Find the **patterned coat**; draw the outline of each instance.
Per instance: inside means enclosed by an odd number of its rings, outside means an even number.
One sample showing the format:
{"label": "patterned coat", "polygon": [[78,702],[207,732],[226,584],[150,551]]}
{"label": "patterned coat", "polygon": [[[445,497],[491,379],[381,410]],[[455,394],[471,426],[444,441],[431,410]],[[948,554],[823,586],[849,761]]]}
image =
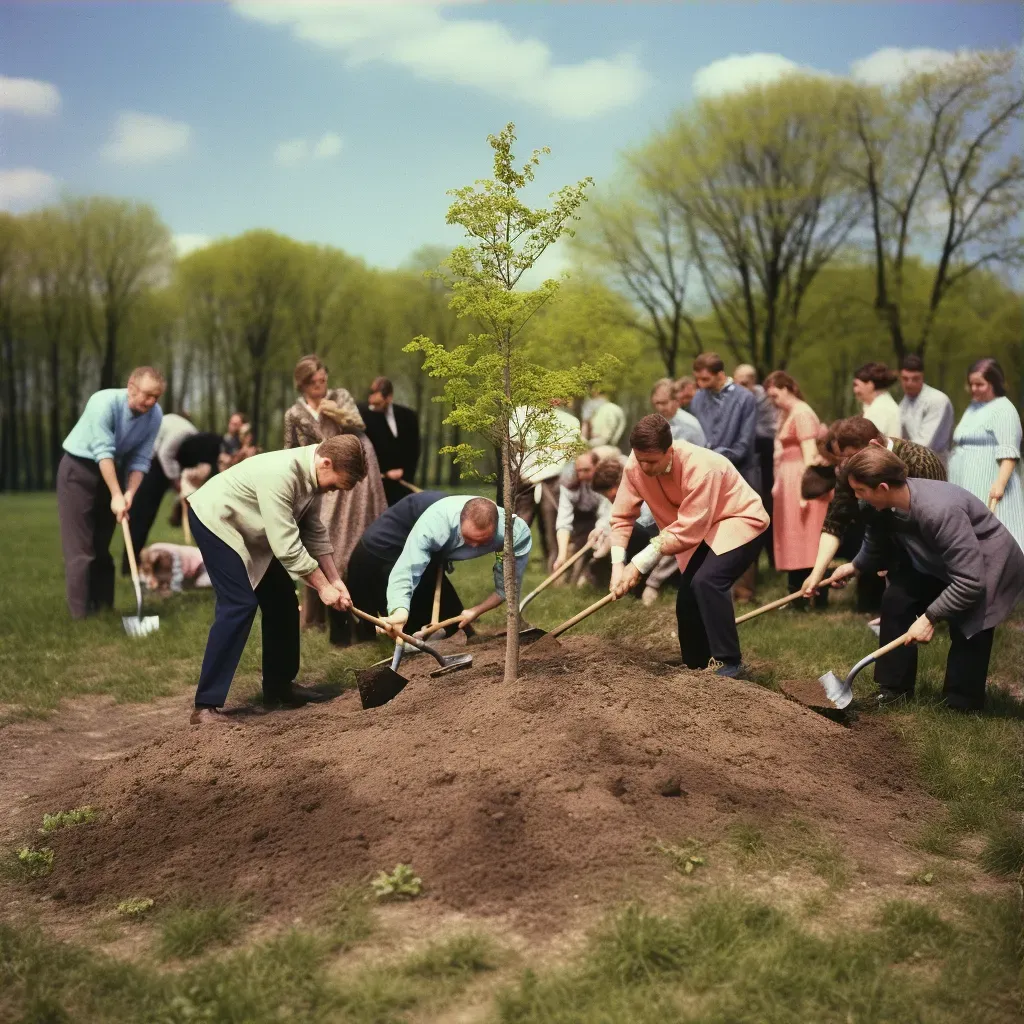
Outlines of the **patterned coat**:
{"label": "patterned coat", "polygon": [[301,398],[286,411],[284,419],[284,448],[290,448],[316,444],[336,434],[351,433],[359,438],[367,464],[367,476],[350,491],[329,492],[322,497],[321,518],[330,535],[334,560],[342,577],[346,576],[350,555],[363,532],[387,507],[376,454],[364,431],[364,423],[349,392],[344,389],[332,389],[321,404],[319,420]]}

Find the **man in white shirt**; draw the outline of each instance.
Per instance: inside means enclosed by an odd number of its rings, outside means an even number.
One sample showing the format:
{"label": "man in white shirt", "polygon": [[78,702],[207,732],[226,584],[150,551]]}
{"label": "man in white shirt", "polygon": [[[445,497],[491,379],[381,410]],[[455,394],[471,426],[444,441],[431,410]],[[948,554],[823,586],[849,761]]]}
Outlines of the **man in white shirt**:
{"label": "man in white shirt", "polygon": [[626,418],[624,409],[609,400],[599,387],[592,389],[592,397],[585,402],[582,411],[584,436],[592,448],[602,447],[608,445],[617,446],[625,430]]}
{"label": "man in white shirt", "polygon": [[902,437],[930,449],[936,453],[945,465],[948,460],[955,424],[955,417],[952,402],[946,394],[924,383],[924,363],[920,356],[911,354],[904,357],[901,363],[900,382],[904,395],[899,405]]}
{"label": "man in white shirt", "polygon": [[547,445],[540,446],[537,428],[533,425],[539,412],[524,406],[514,410],[510,425],[513,442],[513,459],[520,464],[519,485],[515,498],[514,512],[530,526],[539,513],[541,539],[546,571],[550,572],[557,553],[557,522],[560,493],[560,477],[570,458],[573,448],[582,441],[581,422],[564,406],[568,403],[562,399],[553,399],[549,410],[554,418],[554,432]]}
{"label": "man in white shirt", "polygon": [[655,382],[651,392],[651,403],[654,410],[668,421],[672,434],[673,440],[685,440],[700,446],[707,446],[704,432],[696,417],[680,407],[675,382],[668,378],[662,378]]}

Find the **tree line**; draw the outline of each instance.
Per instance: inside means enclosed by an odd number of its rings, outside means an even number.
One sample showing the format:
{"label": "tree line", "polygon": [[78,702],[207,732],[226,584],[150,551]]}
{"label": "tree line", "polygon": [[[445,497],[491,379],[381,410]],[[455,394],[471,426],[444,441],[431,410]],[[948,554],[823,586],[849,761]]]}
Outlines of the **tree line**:
{"label": "tree line", "polygon": [[[587,205],[572,246],[572,278],[524,329],[531,359],[555,369],[616,355],[607,388],[633,417],[645,410],[652,380],[686,373],[694,355],[708,349],[761,370],[790,369],[823,419],[854,412],[849,378],[868,358],[894,362],[909,351],[925,355],[929,379],[962,406],[964,368],[977,355],[998,357],[1024,406],[1024,321],[1016,274],[1023,259],[1024,166],[1019,151],[1024,97],[1009,53],[971,54],[885,89],[801,74],[688,106],[623,159],[621,171]],[[249,231],[176,259],[169,229],[144,202],[81,196],[24,215],[0,214],[0,489],[37,489],[52,485],[63,438],[94,389],[120,385],[130,366],[152,362],[168,377],[164,409],[186,409],[202,428],[220,430],[233,408],[247,411],[260,445],[279,447],[283,412],[295,400],[290,373],[299,355],[314,351],[327,361],[331,382],[361,397],[373,375],[386,373],[420,417],[425,442],[421,484],[456,483],[458,471],[437,448],[461,443],[454,427],[443,426],[442,383],[420,372],[420,357],[402,351],[412,338],[424,334],[447,348],[462,343],[476,327],[450,310],[450,282],[428,274],[448,253],[426,246],[398,270],[376,268],[334,246],[308,244],[265,229]]]}

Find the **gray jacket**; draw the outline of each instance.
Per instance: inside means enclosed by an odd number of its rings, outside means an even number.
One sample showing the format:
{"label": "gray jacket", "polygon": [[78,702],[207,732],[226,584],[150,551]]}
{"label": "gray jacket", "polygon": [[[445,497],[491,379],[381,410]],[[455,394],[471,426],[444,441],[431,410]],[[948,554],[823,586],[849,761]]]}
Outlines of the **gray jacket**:
{"label": "gray jacket", "polygon": [[[909,513],[891,512],[886,533],[906,552],[914,568],[948,584],[926,611],[929,620],[953,619],[968,638],[1005,620],[1024,593],[1024,553],[1012,535],[976,496],[956,485],[936,480],[908,479],[912,504]],[[885,569],[885,534],[870,526],[854,564],[861,573]]]}

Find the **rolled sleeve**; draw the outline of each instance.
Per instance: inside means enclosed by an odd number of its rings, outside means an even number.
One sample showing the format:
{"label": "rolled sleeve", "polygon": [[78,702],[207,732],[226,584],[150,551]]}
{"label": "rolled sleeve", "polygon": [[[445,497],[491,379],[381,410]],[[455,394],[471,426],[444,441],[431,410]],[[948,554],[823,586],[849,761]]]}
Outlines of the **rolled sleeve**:
{"label": "rolled sleeve", "polygon": [[274,555],[289,573],[297,577],[307,576],[318,568],[318,564],[303,545],[299,527],[294,518],[294,511],[290,502],[283,494],[261,489],[257,493],[257,499],[268,542]]}

